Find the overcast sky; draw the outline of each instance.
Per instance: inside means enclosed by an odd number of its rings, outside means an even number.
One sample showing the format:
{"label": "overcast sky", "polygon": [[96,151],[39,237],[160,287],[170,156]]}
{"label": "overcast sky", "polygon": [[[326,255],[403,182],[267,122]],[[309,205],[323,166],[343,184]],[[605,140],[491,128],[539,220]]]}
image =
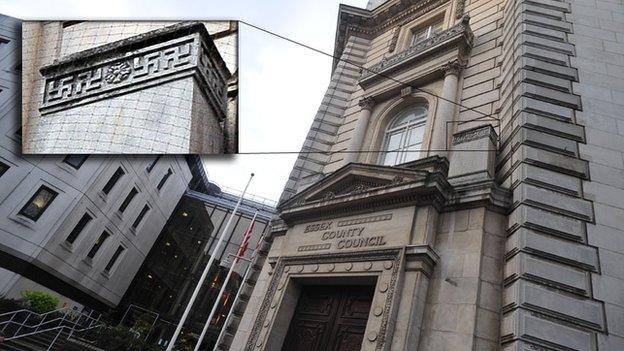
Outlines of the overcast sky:
{"label": "overcast sky", "polygon": [[[241,24],[240,29],[240,91],[239,128],[240,152],[271,151],[299,151],[309,127],[329,82],[332,59],[273,37]],[[340,2],[364,8],[368,0],[264,0],[260,1],[222,0],[169,1],[159,0],[108,0],[104,1],[62,0],[48,1],[0,0],[0,11],[4,14],[23,19],[158,19],[166,20],[207,19],[240,19],[281,34],[327,52],[333,52],[338,6]],[[237,189],[243,188],[251,171],[256,173],[249,192],[277,201],[297,155],[238,155],[230,157],[207,157],[204,164],[211,180],[221,185]]]}

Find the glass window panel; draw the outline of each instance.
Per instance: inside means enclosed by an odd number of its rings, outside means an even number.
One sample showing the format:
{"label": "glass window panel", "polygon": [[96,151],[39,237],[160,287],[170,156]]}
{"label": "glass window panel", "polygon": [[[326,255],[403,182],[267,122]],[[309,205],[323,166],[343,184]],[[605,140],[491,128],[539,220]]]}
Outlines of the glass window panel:
{"label": "glass window panel", "polygon": [[29,200],[24,207],[20,210],[20,214],[34,221],[38,220],[47,208],[58,194],[58,193],[45,186],[41,186],[38,190]]}
{"label": "glass window panel", "polygon": [[75,169],[79,169],[86,160],[88,157],[88,155],[83,155],[77,154],[79,155],[67,155],[63,160],[63,162],[69,165]]}
{"label": "glass window panel", "polygon": [[406,150],[404,160],[403,162],[408,162],[419,159],[422,153],[418,152],[421,148],[422,143],[409,146]]}
{"label": "glass window panel", "polygon": [[115,252],[105,267],[105,271],[107,272],[110,271],[113,266],[119,257],[123,252],[125,249],[124,247],[120,245],[116,250]]}
{"label": "glass window panel", "polygon": [[424,134],[424,126],[419,126],[414,128],[410,129],[409,133],[409,137],[407,145],[411,145],[423,143],[422,142]]}
{"label": "glass window panel", "polygon": [[391,166],[396,164],[397,163],[397,159],[399,155],[399,153],[397,152],[389,152],[385,155],[383,164]]}
{"label": "glass window panel", "polygon": [[138,192],[136,188],[133,188],[124,200],[119,208],[119,212],[123,213],[131,202]]}
{"label": "glass window panel", "polygon": [[158,184],[157,187],[158,190],[161,190],[164,185],[169,177],[172,175],[172,170],[170,169],[168,169],[167,173],[164,175]]}
{"label": "glass window panel", "polygon": [[103,189],[104,194],[108,194],[119,180],[125,173],[121,167],[119,167],[105,185]]}
{"label": "glass window panel", "polygon": [[2,162],[0,162],[0,177],[6,173],[10,167],[6,164]]}
{"label": "glass window panel", "polygon": [[148,205],[145,205],[135,220],[132,226],[132,227],[136,229],[139,225],[143,219],[146,214],[149,210],[150,209]]}
{"label": "glass window panel", "polygon": [[92,216],[91,216],[87,213],[85,213],[74,228],[70,233],[66,239],[67,242],[73,244],[79,235],[84,229],[88,223],[92,220]]}
{"label": "glass window panel", "polygon": [[401,144],[401,140],[403,136],[404,132],[398,132],[393,134],[392,134],[388,137],[388,141],[386,150],[396,150],[400,148]]}
{"label": "glass window panel", "polygon": [[96,241],[89,252],[88,251],[87,257],[93,259],[103,244],[110,235],[105,230]]}

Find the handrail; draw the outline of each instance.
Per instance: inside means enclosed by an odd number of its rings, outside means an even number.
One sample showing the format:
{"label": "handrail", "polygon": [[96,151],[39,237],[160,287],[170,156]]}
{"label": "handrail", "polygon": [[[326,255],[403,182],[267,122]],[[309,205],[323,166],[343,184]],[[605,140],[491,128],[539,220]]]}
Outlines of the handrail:
{"label": "handrail", "polygon": [[[11,319],[0,322],[1,330],[3,333],[9,325],[15,325],[19,326],[16,331],[11,332],[12,336],[4,339],[8,340],[35,334],[41,332],[45,332],[60,327],[67,327],[71,326],[71,331],[70,336],[76,331],[76,327],[84,327],[78,331],[83,330],[88,321],[88,329],[95,323],[97,327],[102,314],[96,319],[84,313],[73,310],[68,307],[55,310],[40,314],[27,309],[23,309],[11,312],[4,313],[0,316],[6,316],[11,315]],[[24,312],[28,313],[24,319],[20,322],[14,320],[17,315]],[[49,315],[62,313],[64,311],[63,317],[57,317],[50,320],[45,320]],[[38,317],[39,321],[31,324],[27,324],[32,315]],[[56,327],[49,328],[47,326],[57,324]],[[24,328],[26,332],[20,333]],[[71,317],[67,318],[69,314]],[[43,327],[45,329],[39,330]]]}

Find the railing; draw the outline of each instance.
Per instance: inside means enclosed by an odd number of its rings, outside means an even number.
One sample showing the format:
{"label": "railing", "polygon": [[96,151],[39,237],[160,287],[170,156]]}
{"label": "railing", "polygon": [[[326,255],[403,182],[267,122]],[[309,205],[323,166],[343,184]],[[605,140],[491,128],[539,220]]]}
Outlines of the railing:
{"label": "railing", "polygon": [[[5,336],[5,341],[20,339],[53,331],[57,331],[54,337],[46,350],[51,350],[64,330],[68,332],[67,339],[71,338],[74,334],[101,327],[105,324],[100,322],[101,314],[96,318],[92,317],[93,312],[86,314],[81,312],[77,312],[68,307],[63,308],[41,314],[25,309],[0,314],[0,330]],[[47,319],[51,316],[53,318]]]}

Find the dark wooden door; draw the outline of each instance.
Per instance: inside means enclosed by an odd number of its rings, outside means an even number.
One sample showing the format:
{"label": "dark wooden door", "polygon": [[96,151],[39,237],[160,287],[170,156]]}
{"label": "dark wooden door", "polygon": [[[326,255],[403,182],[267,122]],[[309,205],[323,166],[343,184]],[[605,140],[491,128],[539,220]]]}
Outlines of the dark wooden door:
{"label": "dark wooden door", "polygon": [[375,288],[371,286],[304,286],[302,291],[283,346],[282,351],[351,351],[360,350]]}

